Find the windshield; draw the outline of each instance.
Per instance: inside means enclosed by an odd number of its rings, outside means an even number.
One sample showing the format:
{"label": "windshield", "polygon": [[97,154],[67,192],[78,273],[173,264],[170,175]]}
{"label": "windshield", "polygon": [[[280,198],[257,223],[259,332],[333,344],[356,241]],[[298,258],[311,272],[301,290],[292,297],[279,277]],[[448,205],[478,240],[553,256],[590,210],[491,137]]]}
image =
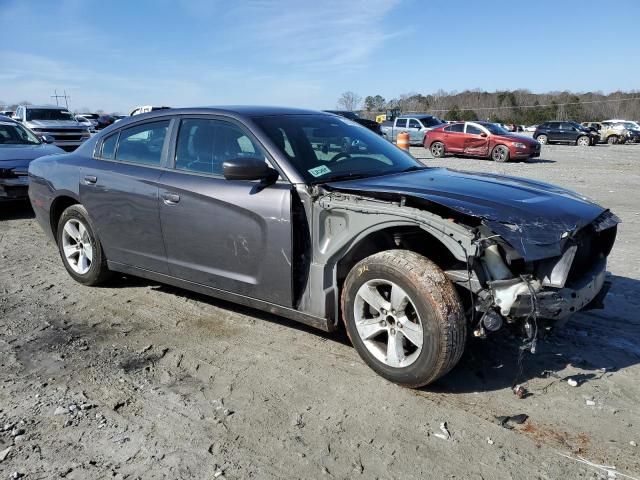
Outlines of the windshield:
{"label": "windshield", "polygon": [[308,183],[318,183],[341,179],[368,177],[400,172],[412,169],[426,168],[412,157],[378,135],[347,119],[325,115],[285,115],[258,117],[253,119],[304,178]]}
{"label": "windshield", "polygon": [[506,135],[510,134],[510,132],[504,129],[504,128],[497,124],[488,122],[475,122],[481,125],[488,130],[491,134],[500,135]]}
{"label": "windshield", "polygon": [[635,130],[639,128],[638,125],[632,122],[624,122],[623,124],[626,129]]}
{"label": "windshield", "polygon": [[19,124],[0,122],[0,146],[5,145],[36,145],[41,144],[39,140],[31,131]]}
{"label": "windshield", "polygon": [[73,115],[68,111],[64,109],[26,109],[26,118],[28,121],[33,120],[74,120]]}

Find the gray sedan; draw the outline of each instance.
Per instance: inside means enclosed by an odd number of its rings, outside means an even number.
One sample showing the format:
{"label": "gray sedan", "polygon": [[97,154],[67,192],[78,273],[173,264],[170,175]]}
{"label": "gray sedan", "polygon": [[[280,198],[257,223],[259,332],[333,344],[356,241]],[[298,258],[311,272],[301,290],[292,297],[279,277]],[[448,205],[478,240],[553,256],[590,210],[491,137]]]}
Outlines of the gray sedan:
{"label": "gray sedan", "polygon": [[363,360],[380,375],[398,384],[415,387],[427,384],[447,373],[460,360],[469,330],[481,338],[509,324],[519,327],[533,349],[538,332],[581,309],[598,308],[607,291],[606,258],[614,244],[618,219],[611,212],[573,192],[532,180],[429,168],[368,129],[342,117],[315,111],[260,107],[167,109],[131,117],[108,127],[72,153],[31,162],[29,196],[39,224],[57,244],[65,268],[77,282],[93,285],[107,281],[114,271],[139,276],[275,313],[331,332],[342,324]]}

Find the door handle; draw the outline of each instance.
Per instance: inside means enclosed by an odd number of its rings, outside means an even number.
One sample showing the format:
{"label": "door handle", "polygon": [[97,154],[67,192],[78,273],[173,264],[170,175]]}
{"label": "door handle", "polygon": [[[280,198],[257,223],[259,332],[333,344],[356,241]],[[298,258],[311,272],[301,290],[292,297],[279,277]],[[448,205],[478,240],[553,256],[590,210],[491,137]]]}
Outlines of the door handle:
{"label": "door handle", "polygon": [[97,177],[92,175],[88,175],[84,177],[84,180],[85,184],[95,184],[97,181]]}
{"label": "door handle", "polygon": [[161,196],[165,204],[170,205],[174,205],[180,202],[180,196],[177,194],[166,192],[161,195]]}

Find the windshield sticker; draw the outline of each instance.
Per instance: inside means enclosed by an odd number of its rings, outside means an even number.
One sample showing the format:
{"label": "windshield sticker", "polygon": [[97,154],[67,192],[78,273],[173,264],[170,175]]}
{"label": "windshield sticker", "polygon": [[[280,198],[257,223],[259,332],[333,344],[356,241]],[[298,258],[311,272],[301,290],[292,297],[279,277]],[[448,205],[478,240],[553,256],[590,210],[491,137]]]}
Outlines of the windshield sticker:
{"label": "windshield sticker", "polygon": [[331,171],[327,166],[323,165],[316,167],[308,170],[308,171],[312,176],[317,177],[324,175],[331,172]]}

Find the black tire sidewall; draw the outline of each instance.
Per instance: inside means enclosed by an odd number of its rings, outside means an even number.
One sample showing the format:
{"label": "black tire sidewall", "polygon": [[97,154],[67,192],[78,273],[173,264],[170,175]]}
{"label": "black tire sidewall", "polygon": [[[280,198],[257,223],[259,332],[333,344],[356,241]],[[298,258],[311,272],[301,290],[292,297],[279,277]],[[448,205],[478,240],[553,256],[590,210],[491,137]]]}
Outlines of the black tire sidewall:
{"label": "black tire sidewall", "polygon": [[[491,157],[495,162],[502,163],[508,162],[510,157],[510,153],[508,147],[507,147],[503,145],[499,145],[495,146],[491,153]],[[498,159],[494,158],[494,153],[499,150],[503,150],[507,153],[505,153],[505,158],[503,159]]]}
{"label": "black tire sidewall", "polygon": [[[63,212],[59,220],[57,228],[56,237],[59,252],[64,265],[67,271],[73,279],[80,283],[87,285],[94,285],[99,283],[104,279],[106,271],[106,264],[100,243],[95,233],[95,228],[86,211],[81,205],[72,205]],[[74,271],[69,264],[64,254],[62,238],[64,226],[70,219],[75,219],[80,221],[84,224],[91,242],[93,254],[92,261],[88,272],[84,274],[80,274]]]}
{"label": "black tire sidewall", "polygon": [[[367,264],[367,268],[357,272],[355,281],[345,283],[344,315],[347,331],[352,343],[367,365],[383,377],[393,382],[407,386],[415,386],[425,384],[424,378],[437,368],[441,347],[440,340],[442,333],[440,324],[435,318],[436,313],[431,305],[424,297],[429,292],[419,292],[409,278],[392,265],[375,262]],[[391,281],[398,285],[407,293],[419,316],[423,327],[423,344],[421,353],[415,361],[407,367],[396,368],[386,365],[374,357],[368,350],[361,338],[355,325],[354,313],[354,305],[357,292],[361,285],[372,279],[382,279]]]}

